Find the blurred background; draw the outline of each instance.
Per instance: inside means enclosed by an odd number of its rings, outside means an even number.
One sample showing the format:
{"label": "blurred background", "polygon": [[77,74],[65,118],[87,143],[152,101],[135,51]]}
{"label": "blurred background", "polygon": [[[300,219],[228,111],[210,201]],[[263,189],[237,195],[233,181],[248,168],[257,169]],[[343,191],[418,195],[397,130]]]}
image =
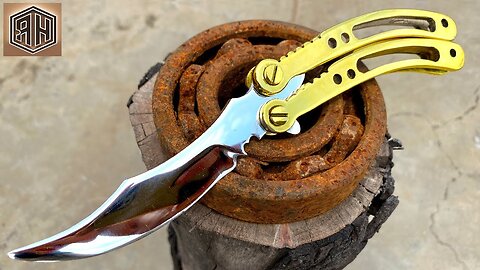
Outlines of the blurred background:
{"label": "blurred background", "polygon": [[409,73],[382,76],[378,80],[386,99],[389,131],[402,141],[406,150],[394,152],[396,191],[401,203],[387,222],[348,269],[480,269],[480,107],[480,69],[478,65],[480,54],[479,1],[413,1],[348,1],[344,0],[248,1],[167,1],[90,0],[86,1],[62,1],[63,17],[63,55],[59,57],[0,57],[0,269],[172,269],[166,232],[162,230],[132,245],[102,256],[73,262],[38,264],[10,260],[5,254],[10,250],[54,234],[72,225],[96,209],[114,190],[124,178],[145,171],[129,120],[126,103],[146,70],[195,34],[218,24],[245,19],[270,19],[291,22],[321,31],[347,19],[375,10],[398,7],[424,9],[445,13],[456,21],[459,33],[456,40],[466,51],[466,64],[462,71],[438,77]]}

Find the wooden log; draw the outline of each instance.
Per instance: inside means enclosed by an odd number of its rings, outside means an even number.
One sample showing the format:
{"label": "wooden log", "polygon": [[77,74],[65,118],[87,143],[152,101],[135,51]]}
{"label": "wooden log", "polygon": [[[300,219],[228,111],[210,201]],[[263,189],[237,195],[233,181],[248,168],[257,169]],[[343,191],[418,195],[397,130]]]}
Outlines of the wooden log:
{"label": "wooden log", "polygon": [[[342,269],[356,257],[364,247],[369,239],[376,233],[394,210],[399,202],[394,193],[394,181],[391,175],[392,161],[392,149],[400,145],[386,133],[386,139],[374,163],[356,189],[348,198],[330,211],[310,219],[286,224],[258,224],[237,220],[220,214],[201,204],[197,204],[169,225],[169,239],[175,269],[308,269]],[[152,113],[152,94],[153,86],[161,64],[157,64],[148,71],[128,103],[131,121],[144,163],[148,169],[155,167],[166,159],[157,135]]]}

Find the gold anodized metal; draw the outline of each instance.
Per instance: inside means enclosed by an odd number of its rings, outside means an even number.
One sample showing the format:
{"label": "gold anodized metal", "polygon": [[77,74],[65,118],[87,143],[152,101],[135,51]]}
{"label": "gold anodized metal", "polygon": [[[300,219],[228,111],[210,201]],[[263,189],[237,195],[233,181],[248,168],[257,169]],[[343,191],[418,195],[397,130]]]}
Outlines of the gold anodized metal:
{"label": "gold anodized metal", "polygon": [[[270,96],[279,92],[283,89],[291,78],[355,50],[368,44],[390,39],[409,37],[428,38],[446,40],[453,40],[457,32],[455,22],[448,16],[434,12],[408,9],[394,9],[374,12],[352,19],[328,29],[312,40],[305,43],[300,47],[277,60],[271,59],[266,59],[260,62],[247,76],[246,83],[248,87],[253,82],[258,92],[263,95]],[[402,27],[402,29],[394,29],[363,37],[355,36],[355,30],[378,27],[376,30],[382,30],[380,26],[387,26]]]}
{"label": "gold anodized metal", "polygon": [[[361,48],[334,62],[328,67],[328,71],[321,74],[319,78],[315,78],[313,82],[304,84],[286,100],[275,99],[268,102],[260,109],[260,119],[263,126],[273,133],[285,132],[292,126],[298,117],[322,104],[330,99],[359,84],[380,75],[400,71],[412,71],[433,74],[444,74],[445,72],[458,70],[464,65],[464,51],[458,44],[445,40],[422,38],[402,38],[381,41]],[[402,60],[385,64],[367,71],[359,70],[358,64],[361,60],[380,56],[400,53],[419,57],[412,59]]]}

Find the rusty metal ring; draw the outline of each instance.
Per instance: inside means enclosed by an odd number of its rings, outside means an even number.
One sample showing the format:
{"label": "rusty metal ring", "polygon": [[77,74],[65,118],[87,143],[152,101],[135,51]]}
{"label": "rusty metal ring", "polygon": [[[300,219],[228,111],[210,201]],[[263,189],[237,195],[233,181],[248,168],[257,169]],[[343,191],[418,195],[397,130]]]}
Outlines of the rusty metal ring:
{"label": "rusty metal ring", "polygon": [[[359,181],[374,159],[383,140],[386,119],[383,98],[377,84],[373,80],[361,85],[361,98],[348,94],[325,106],[316,115],[315,124],[298,137],[265,140],[254,142],[246,150],[252,157],[240,162],[237,171],[229,174],[204,198],[203,203],[221,213],[238,219],[263,223],[283,223],[309,218],[329,210],[347,197],[357,185]],[[246,21],[218,26],[193,37],[168,57],[158,76],[153,94],[153,105],[154,119],[165,154],[174,155],[182,149],[218,116],[222,101],[232,96],[240,83],[244,73],[262,57],[277,56],[276,47],[286,47],[295,45],[294,40],[301,42],[311,39],[317,32],[291,24],[267,21]],[[305,152],[296,139],[309,132],[313,143],[304,145],[317,145],[317,149]],[[353,130],[362,137],[349,138],[349,133],[342,130]],[[295,172],[309,172],[305,175],[292,176],[288,171],[293,168]],[[273,148],[278,151],[277,159],[267,155]],[[319,160],[329,165],[319,169]],[[289,165],[277,163],[278,161],[289,161]],[[283,172],[275,171],[278,166]],[[255,46],[249,46],[250,40]],[[324,137],[325,133],[333,135]],[[254,168],[253,173],[249,166]]]}
{"label": "rusty metal ring", "polygon": [[[235,82],[227,79],[233,74],[237,78],[243,79],[250,68],[263,59],[268,58],[279,58],[297,46],[291,48],[279,46],[258,46],[245,46],[243,51],[236,50],[234,54],[225,54],[217,58],[208,65],[199,80],[197,86],[197,101],[199,118],[203,120],[205,125],[209,126],[217,119],[221,112],[219,101],[219,94],[229,88],[238,89],[239,86],[243,86],[243,80]],[[343,99],[338,97],[325,105],[322,116],[315,116],[317,120],[311,128],[305,130],[300,134],[296,136],[290,136],[279,140],[274,138],[270,139],[267,137],[260,142],[254,140],[245,146],[248,155],[264,162],[285,162],[294,160],[300,157],[309,155],[318,151],[330,141],[334,135],[337,128],[343,120]],[[313,118],[311,114],[306,117]],[[235,96],[239,96],[237,92]]]}

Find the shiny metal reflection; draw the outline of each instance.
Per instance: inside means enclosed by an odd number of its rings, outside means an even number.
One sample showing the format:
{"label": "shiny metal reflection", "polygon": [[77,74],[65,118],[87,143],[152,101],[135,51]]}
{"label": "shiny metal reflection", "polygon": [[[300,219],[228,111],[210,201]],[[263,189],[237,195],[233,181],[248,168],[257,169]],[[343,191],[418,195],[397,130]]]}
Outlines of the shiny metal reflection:
{"label": "shiny metal reflection", "polygon": [[271,99],[285,99],[303,84],[304,75],[298,75],[292,79],[284,90],[278,94],[270,97],[261,96],[251,87],[243,97],[231,99],[220,116],[206,132],[181,152],[160,165],[144,173],[124,181],[116,191],[94,212],[79,223],[60,233],[38,242],[9,252],[10,258],[33,261],[53,261],[79,259],[99,255],[131,243],[148,235],[186,211],[203,196],[224,176],[235,168],[238,155],[245,155],[244,146],[254,136],[260,139],[267,133],[258,122],[258,113],[261,106]]}

